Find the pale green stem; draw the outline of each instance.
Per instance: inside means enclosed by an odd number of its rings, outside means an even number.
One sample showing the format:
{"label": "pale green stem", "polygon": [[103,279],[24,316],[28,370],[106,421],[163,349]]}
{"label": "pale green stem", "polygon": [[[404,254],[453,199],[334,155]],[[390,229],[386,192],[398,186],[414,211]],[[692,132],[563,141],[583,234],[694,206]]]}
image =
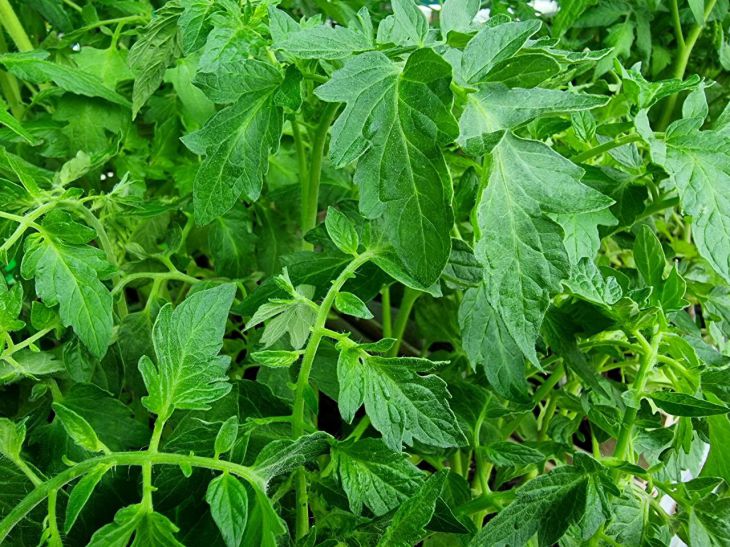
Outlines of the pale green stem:
{"label": "pale green stem", "polygon": [[161,453],[151,454],[146,451],[137,451],[133,452],[120,452],[94,457],[81,462],[40,484],[18,503],[13,508],[0,523],[0,545],[13,528],[19,523],[41,502],[46,499],[50,492],[61,488],[76,478],[90,472],[99,465],[111,465],[141,466],[149,461],[156,465],[185,465],[219,471],[226,471],[247,481],[255,488],[262,492],[265,488],[265,480],[257,474],[254,469],[228,461],[198,456],[182,454]]}
{"label": "pale green stem", "polygon": [[302,189],[302,202],[303,212],[301,228],[303,236],[316,226],[318,207],[319,190],[321,178],[321,172],[327,135],[339,107],[339,103],[329,103],[320,114],[320,122],[317,127],[312,141],[311,156],[311,163],[306,184]]}
{"label": "pale green stem", "polygon": [[8,0],[0,0],[0,23],[5,29],[12,40],[15,44],[19,51],[24,52],[33,50],[34,48],[25,30],[16,15]]}
{"label": "pale green stem", "polygon": [[[324,328],[331,308],[338,293],[347,280],[353,276],[357,269],[370,260],[371,256],[368,252],[355,257],[333,282],[320,306],[312,331],[310,338],[306,346],[296,385],[292,418],[292,430],[293,438],[299,438],[304,432],[304,422],[305,392],[309,384],[309,379],[314,361],[323,333]],[[301,539],[309,532],[309,514],[308,505],[307,482],[304,470],[299,468],[296,479],[296,538]]]}
{"label": "pale green stem", "polygon": [[662,335],[661,331],[654,335],[650,343],[637,331],[636,335],[642,345],[643,351],[638,371],[631,387],[634,399],[631,405],[626,409],[621,428],[614,451],[614,457],[623,460],[627,460],[629,448],[638,411],[650,373],[657,360],[658,350]]}

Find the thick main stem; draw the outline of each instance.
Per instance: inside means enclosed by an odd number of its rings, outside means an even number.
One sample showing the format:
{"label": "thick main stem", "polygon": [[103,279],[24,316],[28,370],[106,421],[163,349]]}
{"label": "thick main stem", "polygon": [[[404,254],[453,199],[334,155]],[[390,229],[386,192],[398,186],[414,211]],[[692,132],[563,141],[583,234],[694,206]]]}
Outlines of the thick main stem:
{"label": "thick main stem", "polygon": [[302,236],[316,226],[320,182],[321,178],[321,172],[324,154],[324,150],[329,129],[339,107],[339,103],[330,103],[322,110],[320,121],[316,129],[312,143],[311,152],[311,161],[308,173],[302,188],[302,205],[303,209],[301,223]]}
{"label": "thick main stem", "polygon": [[643,351],[638,372],[632,384],[632,388],[634,399],[631,405],[626,409],[621,428],[614,452],[615,457],[622,460],[626,460],[631,439],[640,404],[648,379],[650,373],[657,360],[659,345],[663,334],[659,332],[653,336],[651,342],[647,342],[643,335],[637,332],[637,336],[642,344]]}
{"label": "thick main stem", "polygon": [[[304,421],[305,391],[309,383],[309,379],[316,354],[323,335],[323,331],[331,308],[338,293],[349,278],[364,264],[371,258],[370,254],[365,253],[355,257],[333,282],[323,301],[320,305],[311,336],[305,350],[297,381],[292,416],[292,434],[295,439],[303,435],[304,431]],[[306,535],[309,530],[309,522],[307,484],[305,473],[303,469],[298,469],[296,480],[296,538],[298,539]]]}

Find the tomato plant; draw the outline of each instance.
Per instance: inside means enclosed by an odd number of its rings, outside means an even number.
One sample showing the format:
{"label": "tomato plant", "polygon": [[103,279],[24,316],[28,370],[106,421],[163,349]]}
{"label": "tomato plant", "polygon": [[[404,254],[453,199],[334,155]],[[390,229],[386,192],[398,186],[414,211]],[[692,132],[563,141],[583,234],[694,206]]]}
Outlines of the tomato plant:
{"label": "tomato plant", "polygon": [[426,7],[409,0],[384,2],[305,0],[0,0],[0,467],[0,542],[9,545],[397,545],[670,545],[730,545],[730,211],[729,6],[727,0],[566,0],[559,2],[452,0]]}

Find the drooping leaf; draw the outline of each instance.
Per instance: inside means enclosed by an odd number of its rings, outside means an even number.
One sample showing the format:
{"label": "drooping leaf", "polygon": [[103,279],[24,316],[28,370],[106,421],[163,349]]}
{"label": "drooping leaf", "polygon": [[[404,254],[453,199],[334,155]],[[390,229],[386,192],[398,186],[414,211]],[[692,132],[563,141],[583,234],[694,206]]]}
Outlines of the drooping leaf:
{"label": "drooping leaf", "polygon": [[483,191],[477,207],[477,223],[480,233],[475,255],[484,265],[488,300],[506,326],[506,330],[526,357],[536,363],[534,345],[550,296],[559,290],[560,281],[569,276],[569,263],[559,225],[547,217],[546,213],[561,214],[586,212],[600,210],[611,204],[611,199],[579,182],[584,171],[542,143],[526,140],[507,134],[493,150],[488,186]]}
{"label": "drooping leaf", "polygon": [[339,168],[358,159],[355,181],[361,188],[360,206],[363,213],[370,218],[383,217],[387,235],[410,275],[427,287],[437,279],[448,259],[450,248],[449,230],[453,221],[450,203],[452,192],[450,177],[439,146],[454,140],[458,129],[450,110],[452,98],[449,88],[451,70],[448,64],[431,49],[420,49],[410,55],[403,69],[379,52],[364,53],[349,60],[342,69],[336,71],[330,81],[316,89],[316,95],[327,102],[346,102],[347,106],[334,124],[330,153],[331,161]]}
{"label": "drooping leaf", "polygon": [[224,472],[209,483],[205,498],[211,509],[211,513],[223,537],[227,547],[238,547],[242,542],[246,528],[248,513],[248,497],[245,487],[236,477]]}
{"label": "drooping leaf", "polygon": [[200,130],[185,136],[182,140],[192,152],[206,156],[196,175],[194,186],[194,205],[196,221],[200,224],[206,224],[231,209],[241,195],[254,202],[260,195],[264,176],[268,169],[268,158],[277,148],[281,134],[283,121],[283,110],[274,104],[274,95],[282,81],[282,76],[273,66],[257,60],[247,60],[217,67],[217,71],[200,73],[196,81],[214,102],[226,104],[234,103],[215,114]]}

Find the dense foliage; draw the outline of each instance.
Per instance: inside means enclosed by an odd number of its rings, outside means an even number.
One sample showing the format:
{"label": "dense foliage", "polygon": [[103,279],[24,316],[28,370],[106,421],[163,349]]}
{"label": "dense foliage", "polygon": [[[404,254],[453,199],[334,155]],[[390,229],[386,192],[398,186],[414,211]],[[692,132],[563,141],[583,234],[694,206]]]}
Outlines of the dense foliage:
{"label": "dense foliage", "polygon": [[0,543],[11,545],[171,546],[306,545],[667,545],[678,538],[692,546],[730,545],[730,145],[728,0],[563,0],[556,13],[540,13],[524,0],[453,0],[422,10],[411,0],[385,2],[306,0],[0,0],[0,440]]}

